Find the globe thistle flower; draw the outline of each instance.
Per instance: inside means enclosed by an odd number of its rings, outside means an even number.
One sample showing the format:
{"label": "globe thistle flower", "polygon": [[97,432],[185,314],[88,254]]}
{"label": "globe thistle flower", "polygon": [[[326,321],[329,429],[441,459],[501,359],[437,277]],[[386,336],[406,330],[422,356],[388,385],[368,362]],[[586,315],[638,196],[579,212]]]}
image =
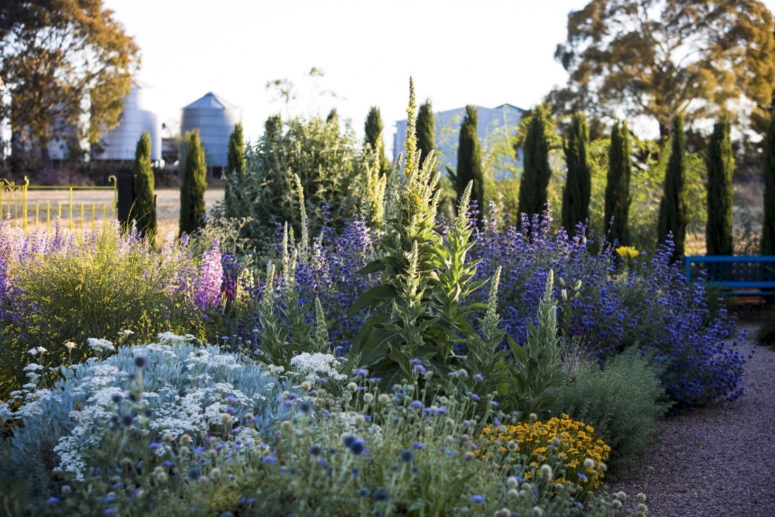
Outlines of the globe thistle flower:
{"label": "globe thistle flower", "polygon": [[358,386],[355,382],[351,382],[347,384],[347,389],[352,392],[354,392],[358,390]]}
{"label": "globe thistle flower", "polygon": [[140,369],[144,368],[147,364],[147,359],[145,356],[141,355],[137,355],[134,359],[134,363],[137,368]]}
{"label": "globe thistle flower", "polygon": [[583,463],[584,468],[587,469],[593,469],[595,465],[595,461],[591,458],[586,458]]}
{"label": "globe thistle flower", "polygon": [[359,455],[363,453],[366,449],[365,446],[365,442],[362,440],[356,439],[349,448],[351,452],[355,455]]}
{"label": "globe thistle flower", "polygon": [[542,464],[540,468],[540,476],[542,480],[546,481],[550,481],[553,477],[552,469],[550,465],[546,464]]}
{"label": "globe thistle flower", "polygon": [[386,404],[390,402],[390,398],[389,395],[383,393],[378,396],[377,401],[381,404]]}
{"label": "globe thistle flower", "polygon": [[373,402],[374,398],[373,394],[371,393],[365,393],[363,397],[365,403],[369,404]]}
{"label": "globe thistle flower", "polygon": [[378,487],[380,488],[375,489],[373,495],[374,499],[379,502],[386,501],[389,497],[388,491],[387,488],[383,487]]}
{"label": "globe thistle flower", "polygon": [[532,508],[531,512],[533,516],[537,517],[541,517],[543,514],[543,509],[537,506],[536,506]]}
{"label": "globe thistle flower", "polygon": [[281,424],[281,429],[284,431],[290,431],[292,428],[292,424],[290,421],[286,420],[284,420]]}
{"label": "globe thistle flower", "polygon": [[409,463],[413,461],[414,455],[412,451],[407,449],[400,451],[400,457],[401,461],[405,463]]}
{"label": "globe thistle flower", "polygon": [[512,515],[511,512],[508,508],[503,508],[494,512],[493,517],[509,517]]}
{"label": "globe thistle flower", "polygon": [[315,444],[310,447],[309,450],[310,455],[315,456],[320,456],[322,453],[322,449],[320,445]]}

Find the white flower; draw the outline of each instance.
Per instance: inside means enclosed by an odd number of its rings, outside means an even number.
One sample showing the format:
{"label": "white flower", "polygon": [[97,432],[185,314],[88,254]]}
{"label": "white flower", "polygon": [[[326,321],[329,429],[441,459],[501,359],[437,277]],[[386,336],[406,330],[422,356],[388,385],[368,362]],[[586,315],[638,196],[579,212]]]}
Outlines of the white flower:
{"label": "white flower", "polygon": [[75,342],[69,341],[63,344],[67,349],[69,353],[71,351],[77,346]]}
{"label": "white flower", "polygon": [[36,371],[41,370],[44,368],[42,365],[35,363],[31,363],[24,367],[23,371],[28,372],[32,372]]}
{"label": "white flower", "polygon": [[305,376],[306,380],[314,381],[317,376],[327,376],[337,380],[344,380],[348,377],[338,371],[340,365],[339,361],[333,355],[320,353],[310,354],[305,352],[296,356],[291,359],[291,366],[296,373]]}
{"label": "white flower", "polygon": [[114,347],[112,342],[106,339],[92,338],[87,338],[87,345],[93,350],[98,353],[106,352],[111,352],[115,351],[115,347]]}

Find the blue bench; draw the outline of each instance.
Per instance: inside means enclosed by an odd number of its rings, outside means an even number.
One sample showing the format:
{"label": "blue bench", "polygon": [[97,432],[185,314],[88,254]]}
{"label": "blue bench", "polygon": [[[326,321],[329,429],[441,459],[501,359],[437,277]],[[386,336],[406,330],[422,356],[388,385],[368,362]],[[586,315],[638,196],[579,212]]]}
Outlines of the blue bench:
{"label": "blue bench", "polygon": [[775,256],[686,256],[684,262],[687,281],[691,281],[702,278],[707,286],[719,286],[726,295],[745,296],[775,296]]}

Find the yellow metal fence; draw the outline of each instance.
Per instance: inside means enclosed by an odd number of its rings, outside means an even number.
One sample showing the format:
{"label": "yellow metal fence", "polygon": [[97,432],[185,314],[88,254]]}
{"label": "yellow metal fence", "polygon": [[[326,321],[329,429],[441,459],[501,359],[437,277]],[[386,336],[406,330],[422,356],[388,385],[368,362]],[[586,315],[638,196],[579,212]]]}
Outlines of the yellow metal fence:
{"label": "yellow metal fence", "polygon": [[[24,178],[24,184],[18,184],[0,177],[0,216],[6,224],[20,225],[26,232],[32,224],[36,229],[44,224],[49,231],[53,220],[59,220],[60,224],[66,223],[68,228],[73,229],[75,223],[96,225],[98,219],[116,219],[118,194],[116,177],[112,175],[108,178],[111,186],[30,186],[28,178]],[[99,191],[112,191],[112,201],[90,200],[88,194],[99,194]]]}

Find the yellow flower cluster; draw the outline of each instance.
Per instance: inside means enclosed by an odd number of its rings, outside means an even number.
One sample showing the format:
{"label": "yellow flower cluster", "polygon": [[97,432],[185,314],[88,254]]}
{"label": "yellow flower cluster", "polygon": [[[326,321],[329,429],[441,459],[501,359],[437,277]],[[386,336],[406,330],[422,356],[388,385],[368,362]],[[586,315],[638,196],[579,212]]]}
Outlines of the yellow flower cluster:
{"label": "yellow flower cluster", "polygon": [[571,481],[579,488],[585,490],[593,490],[602,487],[605,468],[604,462],[608,459],[611,449],[605,442],[595,437],[593,427],[572,419],[563,413],[560,418],[556,417],[544,422],[539,421],[509,425],[502,425],[497,428],[488,425],[481,432],[481,437],[500,444],[498,450],[502,452],[518,453],[527,458],[529,467],[523,475],[526,479],[531,479],[535,470],[541,465],[553,459],[562,463],[565,469],[555,469],[553,482],[560,483]]}
{"label": "yellow flower cluster", "polygon": [[625,259],[629,259],[631,260],[639,256],[640,252],[636,248],[629,246],[619,246],[615,251],[621,258]]}

